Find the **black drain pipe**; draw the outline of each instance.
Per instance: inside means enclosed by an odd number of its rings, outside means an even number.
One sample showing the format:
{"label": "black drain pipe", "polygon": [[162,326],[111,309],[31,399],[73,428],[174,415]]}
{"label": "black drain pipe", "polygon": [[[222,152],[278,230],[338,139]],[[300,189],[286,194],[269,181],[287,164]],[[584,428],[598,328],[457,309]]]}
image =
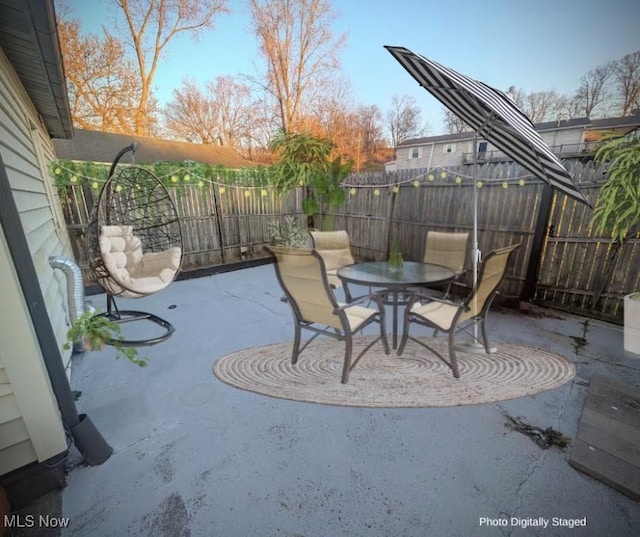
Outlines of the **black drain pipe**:
{"label": "black drain pipe", "polygon": [[26,304],[28,308],[36,336],[60,411],[63,424],[71,434],[77,448],[89,465],[100,465],[111,456],[113,450],[95,427],[87,415],[78,414],[72,392],[64,369],[56,338],[47,312],[36,272],[13,196],[4,164],[0,154],[0,220]]}

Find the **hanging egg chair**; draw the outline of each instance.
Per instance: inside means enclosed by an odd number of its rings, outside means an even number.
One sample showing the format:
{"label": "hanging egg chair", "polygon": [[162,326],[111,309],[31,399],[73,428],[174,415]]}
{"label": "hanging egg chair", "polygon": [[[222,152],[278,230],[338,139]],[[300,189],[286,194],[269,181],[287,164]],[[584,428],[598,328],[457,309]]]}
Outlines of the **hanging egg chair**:
{"label": "hanging egg chair", "polygon": [[174,327],[166,320],[147,312],[117,309],[116,298],[142,298],[161,291],[174,281],[181,268],[183,256],[182,232],[176,208],[166,188],[155,175],[143,168],[133,165],[124,168],[115,173],[118,162],[126,152],[136,153],[137,145],[133,144],[120,151],[110,168],[109,177],[92,210],[91,218],[87,227],[86,244],[90,257],[90,266],[97,282],[107,292],[107,312],[99,314],[117,322],[146,320],[161,327],[161,335],[146,339],[126,340],[119,342],[126,346],[137,346],[152,345],[165,340],[174,332]]}

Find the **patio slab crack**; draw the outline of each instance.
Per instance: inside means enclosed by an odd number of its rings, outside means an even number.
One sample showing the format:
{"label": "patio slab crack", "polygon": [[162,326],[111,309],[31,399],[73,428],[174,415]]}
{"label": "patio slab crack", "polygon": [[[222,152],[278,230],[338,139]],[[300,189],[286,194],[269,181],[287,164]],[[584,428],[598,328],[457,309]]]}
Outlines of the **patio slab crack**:
{"label": "patio slab crack", "polygon": [[[233,298],[246,301],[259,306],[269,312],[276,315],[282,315],[282,313],[276,310],[272,309],[268,307],[263,303],[257,300],[235,294],[227,290],[224,292],[229,296]],[[271,293],[268,292],[264,293],[270,296],[276,296]]]}
{"label": "patio slab crack", "polygon": [[[528,465],[524,475],[518,484],[515,495],[517,500],[510,513],[500,513],[508,517],[517,517],[524,504],[523,497],[524,491],[527,485],[538,469],[543,468],[545,462],[549,455],[549,447],[553,447],[553,443],[546,448],[541,446],[543,450],[543,454]],[[559,428],[561,422],[567,411],[571,398],[571,394],[576,383],[572,382],[571,388],[566,391],[559,405],[558,413],[553,421],[553,427]],[[509,422],[517,421],[509,413],[498,404],[494,404],[494,408]],[[503,534],[508,537],[512,535],[517,526],[510,526],[507,528],[503,528]],[[561,435],[561,437],[567,440],[567,444],[571,442],[571,439]],[[551,426],[547,430],[556,432]],[[536,445],[540,445],[537,441]]]}
{"label": "patio slab crack", "polygon": [[574,342],[574,350],[576,354],[580,354],[580,350],[588,344],[587,338],[587,334],[589,329],[589,319],[586,319],[581,323],[583,326],[582,336],[569,336]]}

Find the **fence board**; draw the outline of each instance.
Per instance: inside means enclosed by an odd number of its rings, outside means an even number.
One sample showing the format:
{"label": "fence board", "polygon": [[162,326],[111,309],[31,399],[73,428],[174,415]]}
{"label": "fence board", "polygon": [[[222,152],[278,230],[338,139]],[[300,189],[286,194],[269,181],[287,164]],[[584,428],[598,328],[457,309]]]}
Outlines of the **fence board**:
{"label": "fence board", "polygon": [[[333,217],[335,229],[346,229],[350,236],[354,257],[358,260],[386,259],[390,241],[396,241],[407,260],[422,260],[427,230],[471,231],[473,224],[473,194],[475,186],[471,165],[448,169],[406,170],[391,173],[375,172],[350,174],[343,183],[347,191],[344,205],[324,217]],[[546,234],[542,246],[534,301],[584,314],[620,321],[622,317],[622,296],[640,288],[640,236],[630,239],[615,253],[608,236],[597,235],[590,224],[592,210],[554,191]],[[307,221],[302,209],[302,188],[280,196],[270,188],[247,186],[224,185],[213,177],[202,185],[189,184],[170,191],[182,223],[184,236],[184,270],[264,256],[263,246],[270,241],[268,223],[292,214],[302,225]],[[486,254],[493,249],[517,242],[522,243],[509,270],[504,289],[505,295],[520,296],[527,271],[544,185],[515,163],[486,163],[478,166],[477,177],[483,184],[478,190],[479,249]],[[87,281],[91,281],[83,240],[94,193],[90,187],[75,184],[60,193],[74,254]],[[590,163],[571,158],[564,163],[590,201],[594,203],[603,180],[602,171]],[[472,268],[469,255],[467,269]]]}

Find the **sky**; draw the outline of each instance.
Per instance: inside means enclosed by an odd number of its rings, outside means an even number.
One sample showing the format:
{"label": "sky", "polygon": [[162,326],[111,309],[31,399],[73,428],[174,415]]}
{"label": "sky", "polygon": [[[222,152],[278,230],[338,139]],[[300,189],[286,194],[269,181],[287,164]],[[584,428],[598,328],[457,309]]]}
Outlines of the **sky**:
{"label": "sky", "polygon": [[[416,82],[386,50],[383,45],[402,46],[504,91],[513,85],[526,92],[554,90],[562,94],[572,94],[579,86],[581,77],[595,67],[640,49],[640,1],[636,0],[459,0],[450,2],[425,0],[329,0],[338,15],[334,27],[335,34],[347,33],[347,43],[340,56],[342,69],[352,85],[356,104],[378,105],[384,114],[389,109],[394,95],[408,95],[414,98],[431,127],[430,135],[443,134],[442,105]],[[227,0],[232,13],[218,16],[214,27],[196,43],[186,36],[180,36],[169,45],[168,53],[159,66],[154,85],[154,93],[162,106],[169,101],[173,90],[179,88],[185,75],[195,79],[201,86],[221,75],[259,74],[263,70],[257,42],[250,30],[250,21],[243,0]],[[115,0],[69,0],[73,16],[82,20],[83,31],[98,33],[103,23],[112,30],[118,26]]]}

